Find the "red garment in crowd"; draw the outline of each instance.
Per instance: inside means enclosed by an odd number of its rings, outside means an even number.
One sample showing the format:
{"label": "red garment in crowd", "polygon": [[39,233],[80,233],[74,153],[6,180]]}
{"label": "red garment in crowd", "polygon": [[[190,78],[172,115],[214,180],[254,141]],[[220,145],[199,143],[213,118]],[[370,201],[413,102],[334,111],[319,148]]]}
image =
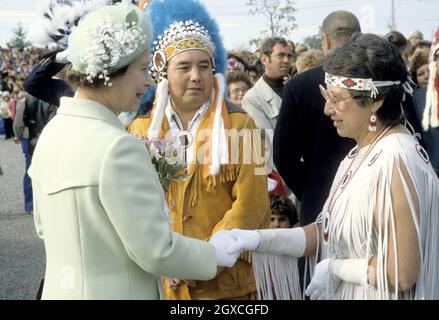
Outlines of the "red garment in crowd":
{"label": "red garment in crowd", "polygon": [[277,183],[276,187],[270,193],[270,195],[279,195],[286,196],[288,195],[285,188],[281,177],[278,172],[277,172],[273,170],[269,175],[268,173],[268,177],[276,181]]}
{"label": "red garment in crowd", "polygon": [[8,110],[9,115],[12,120],[15,121],[16,111],[16,100],[14,99],[12,99],[8,104],[7,108]]}

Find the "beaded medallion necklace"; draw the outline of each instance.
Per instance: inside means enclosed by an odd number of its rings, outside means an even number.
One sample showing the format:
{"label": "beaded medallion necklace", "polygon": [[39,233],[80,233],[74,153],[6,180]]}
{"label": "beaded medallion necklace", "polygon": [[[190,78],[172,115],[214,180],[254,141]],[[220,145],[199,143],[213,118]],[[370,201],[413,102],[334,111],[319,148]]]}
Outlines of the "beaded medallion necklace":
{"label": "beaded medallion necklace", "polygon": [[364,161],[368,156],[376,145],[380,139],[382,139],[387,132],[391,129],[391,125],[378,135],[369,146],[366,152],[362,158],[357,166],[352,170],[350,170],[358,154],[358,147],[352,152],[347,156],[353,158],[347,169],[338,183],[333,193],[332,194],[329,202],[327,211],[324,214],[323,227],[324,225],[324,241],[327,242],[329,238],[329,234],[331,215],[334,208],[336,202],[356,173],[361,166]]}

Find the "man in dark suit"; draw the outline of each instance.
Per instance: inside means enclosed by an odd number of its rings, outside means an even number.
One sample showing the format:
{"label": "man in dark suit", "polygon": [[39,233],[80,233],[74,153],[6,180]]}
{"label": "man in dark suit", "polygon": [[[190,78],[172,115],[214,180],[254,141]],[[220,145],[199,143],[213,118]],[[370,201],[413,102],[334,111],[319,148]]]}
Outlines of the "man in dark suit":
{"label": "man in dark suit", "polygon": [[[423,131],[423,145],[428,152],[429,158],[433,167],[439,176],[439,128],[430,127]],[[421,122],[423,117],[424,111],[426,104],[427,88],[421,87],[415,90],[413,94],[413,100],[415,107],[417,118]]]}
{"label": "man in dark suit", "polygon": [[[299,220],[301,225],[306,225],[314,221],[321,210],[329,192],[335,174],[341,160],[354,145],[354,141],[350,139],[339,137],[330,118],[324,115],[323,111],[325,102],[320,92],[319,85],[325,85],[323,68],[321,66],[303,73],[290,80],[285,87],[279,116],[274,135],[274,164],[287,185],[301,202]],[[341,45],[353,34],[361,31],[360,24],[357,18],[352,13],[345,11],[336,11],[326,17],[322,26],[323,52],[328,55]]]}
{"label": "man in dark suit", "polygon": [[62,62],[63,52],[60,50],[56,50],[42,57],[42,61],[34,67],[25,80],[23,84],[24,88],[29,94],[54,106],[59,106],[61,97],[65,96],[69,97],[73,97],[75,91],[64,80],[64,75],[66,63]]}

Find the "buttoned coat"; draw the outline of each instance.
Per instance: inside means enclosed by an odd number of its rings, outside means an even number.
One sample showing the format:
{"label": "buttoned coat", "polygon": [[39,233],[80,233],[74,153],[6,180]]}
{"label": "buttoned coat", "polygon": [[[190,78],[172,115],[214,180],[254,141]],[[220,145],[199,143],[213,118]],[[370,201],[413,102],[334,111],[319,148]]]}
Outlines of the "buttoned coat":
{"label": "buttoned coat", "polygon": [[213,278],[217,270],[214,247],[203,241],[187,238],[173,232],[168,219],[164,213],[164,195],[145,146],[134,136],[127,134],[115,114],[95,101],[67,98],[62,98],[58,113],[43,130],[36,148],[29,173],[32,178],[34,194],[34,218],[38,235],[44,239],[47,260],[43,299],[159,299],[161,292],[159,281],[161,276],[207,280]]}

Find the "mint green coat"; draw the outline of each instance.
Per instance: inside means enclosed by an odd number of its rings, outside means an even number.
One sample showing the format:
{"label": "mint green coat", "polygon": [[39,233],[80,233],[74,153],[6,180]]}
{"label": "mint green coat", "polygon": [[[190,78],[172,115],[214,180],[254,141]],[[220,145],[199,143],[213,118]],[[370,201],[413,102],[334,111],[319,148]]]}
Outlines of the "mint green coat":
{"label": "mint green coat", "polygon": [[43,299],[160,299],[162,290],[159,278],[163,276],[191,279],[208,280],[215,276],[217,268],[214,248],[209,243],[185,237],[173,232],[164,211],[165,198],[146,149],[135,137],[127,134],[116,116],[104,106],[94,101],[62,97],[58,113],[49,123],[40,136],[29,172],[32,179],[34,196],[34,216],[37,233],[44,241],[46,253],[46,269]]}

